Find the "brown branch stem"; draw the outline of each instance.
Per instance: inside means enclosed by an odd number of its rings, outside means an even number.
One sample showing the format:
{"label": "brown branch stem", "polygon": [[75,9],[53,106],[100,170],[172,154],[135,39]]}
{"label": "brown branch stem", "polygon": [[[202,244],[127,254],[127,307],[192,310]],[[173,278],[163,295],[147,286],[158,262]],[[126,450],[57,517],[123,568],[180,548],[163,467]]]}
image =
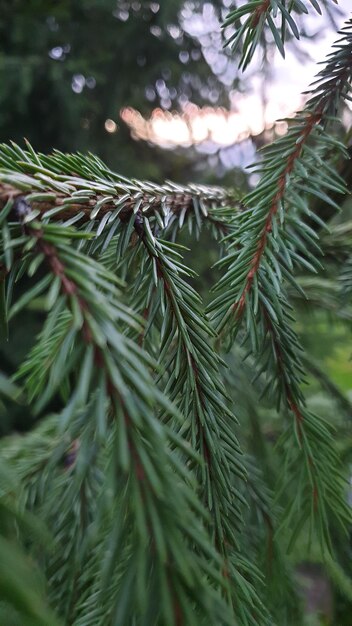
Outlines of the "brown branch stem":
{"label": "brown branch stem", "polygon": [[307,118],[307,123],[302,129],[299,137],[288,159],[284,168],[278,178],[276,186],[276,191],[272,197],[267,216],[261,233],[258,242],[254,256],[251,262],[249,270],[245,280],[245,285],[239,300],[234,303],[233,308],[237,318],[241,317],[244,310],[246,296],[250,290],[255,276],[260,266],[261,260],[265,250],[268,235],[272,229],[272,222],[278,210],[280,203],[284,196],[287,185],[287,177],[292,171],[296,160],[300,157],[303,147],[314,127],[321,120],[322,112],[316,112],[310,114]]}
{"label": "brown branch stem", "polygon": [[253,13],[250,23],[251,28],[255,29],[259,22],[261,17],[267,12],[270,6],[270,0],[263,0],[261,4],[257,7]]}
{"label": "brown branch stem", "polygon": [[[201,196],[196,192],[187,191],[186,186],[183,191],[165,194],[146,192],[136,198],[132,193],[128,195],[121,193],[115,195],[113,200],[109,200],[99,208],[99,219],[108,213],[114,211],[120,198],[124,197],[121,210],[119,216],[122,221],[127,221],[135,208],[137,201],[140,205],[138,210],[148,217],[156,210],[161,211],[166,208],[172,213],[179,215],[185,208],[187,213],[193,210],[193,201]],[[67,203],[67,199],[71,196],[59,192],[55,192],[55,199],[30,200],[31,209],[38,211],[42,215],[49,210],[62,207],[61,211],[51,217],[52,221],[59,221],[73,217],[77,212],[82,212],[82,222],[91,220],[90,216],[97,203],[104,200],[104,195],[97,193],[85,202]],[[234,197],[230,191],[222,190],[215,187],[209,187],[202,198],[205,208],[211,209],[214,204],[220,207],[231,206],[236,210],[242,207],[240,201]],[[0,211],[10,199],[15,199],[21,196],[25,197],[38,191],[34,188],[25,192],[7,183],[0,182]],[[54,193],[50,186],[42,193]],[[220,220],[211,220],[216,224],[223,225]]]}

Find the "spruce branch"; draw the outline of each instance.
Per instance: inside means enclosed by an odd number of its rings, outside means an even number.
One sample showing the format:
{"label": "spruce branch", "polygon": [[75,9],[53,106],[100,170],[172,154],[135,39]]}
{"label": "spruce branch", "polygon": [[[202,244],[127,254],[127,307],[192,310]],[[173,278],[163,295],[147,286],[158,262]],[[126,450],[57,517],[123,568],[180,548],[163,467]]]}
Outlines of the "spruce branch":
{"label": "spruce branch", "polygon": [[[184,279],[193,273],[184,265],[178,247],[155,236],[147,217],[142,217],[138,230],[140,239],[144,247],[149,261],[140,273],[135,286],[135,293],[144,294],[143,309],[148,313],[150,309],[162,311],[162,318],[160,326],[160,348],[159,361],[163,370],[168,372],[165,392],[178,406],[185,418],[181,430],[182,434],[202,457],[203,463],[199,476],[203,500],[212,517],[211,532],[217,550],[224,560],[223,569],[229,580],[231,592],[230,600],[235,614],[243,625],[258,623],[266,624],[268,618],[253,585],[258,575],[250,564],[238,551],[239,534],[241,530],[242,498],[238,483],[243,481],[245,475],[239,445],[234,434],[236,420],[228,405],[228,398],[221,380],[220,371],[221,359],[213,349],[214,333],[203,311],[202,303],[198,295]],[[150,287],[153,283],[155,288],[152,295]]]}
{"label": "spruce branch", "polygon": [[[321,16],[321,8],[331,0],[310,0],[306,2],[302,0],[292,0],[286,7],[286,2],[279,0],[251,0],[230,11],[222,25],[224,29],[234,26],[236,31],[226,40],[226,45],[230,45],[233,53],[240,49],[241,55],[238,67],[245,70],[250,63],[256,50],[262,39],[264,29],[268,28],[273,36],[274,42],[281,55],[285,58],[285,46],[289,32],[295,39],[300,40],[300,28],[294,17],[309,13],[308,9],[311,5]],[[246,16],[242,24],[240,19]],[[337,5],[337,0],[332,1]]]}
{"label": "spruce branch", "polygon": [[220,187],[193,184],[185,185],[176,184],[168,181],[161,185],[146,181],[129,180],[113,172],[99,159],[92,155],[85,156],[78,154],[66,155],[56,151],[51,155],[35,154],[32,148],[27,142],[27,151],[16,145],[0,145],[0,209],[5,207],[9,199],[15,200],[19,211],[22,200],[31,206],[27,221],[34,217],[51,221],[65,221],[66,225],[75,224],[81,227],[87,224],[100,235],[104,232],[104,240],[114,235],[118,222],[128,223],[132,215],[139,212],[157,220],[160,229],[176,230],[188,222],[191,231],[193,222],[198,230],[204,220],[208,220],[219,233],[224,234],[227,221],[233,212],[242,208],[238,193],[234,190],[226,190]]}
{"label": "spruce branch", "polygon": [[[351,19],[341,32],[343,36],[325,67],[319,74],[316,87],[303,112],[298,115],[286,135],[264,150],[264,158],[256,170],[263,174],[257,188],[244,199],[245,205],[253,208],[236,217],[238,228],[228,236],[229,254],[218,263],[227,270],[215,288],[221,294],[210,307],[219,332],[227,325],[235,332],[241,321],[247,302],[253,316],[257,316],[259,295],[269,315],[276,310],[275,318],[282,318],[280,308],[281,284],[284,277],[295,284],[292,272],[294,266],[312,270],[317,266],[316,255],[306,252],[309,248],[316,252],[320,250],[315,232],[304,221],[305,216],[310,213],[305,194],[329,199],[323,188],[346,192],[343,182],[323,159],[332,144],[343,151],[343,147],[326,133],[324,126],[335,113],[338,101],[347,96],[351,79],[352,23]],[[314,150],[307,143],[312,134],[317,143]]]}
{"label": "spruce branch", "polygon": [[[11,238],[11,245],[3,241],[3,256],[8,245],[22,257],[22,267],[9,265],[8,271],[17,274],[29,269],[34,277],[39,267],[46,267],[52,282],[44,285],[49,294],[50,308],[47,320],[39,341],[20,370],[19,377],[24,380],[31,401],[36,401],[37,411],[42,410],[56,391],[65,383],[69,391],[60,419],[64,429],[76,436],[74,423],[91,425],[91,446],[99,445],[102,434],[111,432],[112,442],[107,472],[109,479],[103,486],[114,495],[104,505],[124,510],[118,529],[113,523],[109,533],[117,552],[130,548],[125,567],[124,583],[116,590],[115,599],[121,594],[130,593],[130,603],[120,605],[119,619],[123,623],[146,610],[155,601],[145,590],[154,586],[162,588],[157,614],[169,624],[183,623],[197,609],[192,620],[199,624],[210,616],[214,623],[231,624],[232,620],[218,589],[228,587],[221,573],[220,560],[212,546],[204,527],[206,515],[194,492],[194,478],[186,468],[189,461],[198,462],[194,452],[184,444],[180,436],[158,420],[157,415],[161,408],[175,420],[180,419],[171,403],[155,387],[149,373],[154,362],[122,333],[125,326],[139,326],[137,317],[119,301],[118,280],[101,265],[77,251],[72,243],[88,236],[71,228],[32,221],[23,225],[24,236]],[[47,342],[52,343],[52,331],[58,323],[57,351],[47,362],[48,349]],[[82,452],[78,451],[77,466],[82,465]],[[138,583],[137,603],[135,599],[136,579]]]}
{"label": "spruce branch", "polygon": [[[327,133],[327,123],[336,116],[339,101],[348,98],[352,74],[352,20],[340,31],[342,36],[323,69],[319,73],[310,98],[304,110],[296,116],[286,135],[264,149],[262,162],[255,169],[262,175],[258,186],[244,198],[244,204],[250,208],[242,214],[235,217],[233,231],[226,237],[229,253],[217,264],[226,271],[214,289],[219,295],[209,306],[218,332],[229,331],[231,341],[240,330],[249,354],[255,354],[260,359],[258,373],[267,372],[267,387],[272,398],[276,397],[278,406],[286,407],[292,415],[287,442],[294,436],[297,446],[295,454],[287,443],[288,458],[294,456],[288,465],[302,485],[302,475],[306,477],[304,490],[298,491],[294,506],[302,507],[302,520],[306,519],[310,508],[312,517],[317,520],[322,544],[328,543],[328,532],[322,521],[327,519],[326,506],[343,520],[349,515],[344,499],[343,484],[338,478],[339,471],[331,444],[329,429],[314,415],[307,411],[301,386],[304,381],[304,369],[302,365],[302,349],[297,335],[292,326],[294,320],[284,284],[288,283],[299,289],[294,273],[295,269],[315,271],[320,267],[317,257],[320,253],[317,233],[307,224],[306,217],[320,219],[309,211],[308,197],[321,198],[338,208],[328,195],[329,190],[345,192],[344,182],[329,165],[327,158],[332,146],[346,155],[344,147]],[[327,473],[324,459],[331,469]],[[339,498],[335,489],[339,483]]]}
{"label": "spruce branch", "polygon": [[[67,259],[67,254],[57,254],[57,247],[50,243],[50,231],[48,243],[48,232],[44,239],[41,229],[35,228],[32,232],[32,220],[41,216],[43,220],[62,218],[63,216],[60,210],[57,213],[57,209],[61,204],[62,200],[58,200],[57,194],[61,181],[53,180],[49,179],[48,170],[45,175],[45,183],[51,191],[50,202],[53,202],[55,197],[55,204],[54,209],[51,205],[48,210],[43,213],[41,209],[48,209],[45,203],[42,207],[41,202],[47,203],[48,198],[45,194],[40,196],[38,205],[38,196],[32,193],[22,193],[25,191],[32,191],[36,184],[34,179],[28,180],[28,175],[26,180],[31,189],[24,190],[23,185],[23,179],[16,174],[11,181],[20,187],[20,193],[6,187],[7,195],[4,199],[13,203],[12,213],[25,224],[25,231],[36,238],[36,246],[38,253],[45,258],[56,280],[61,286],[61,290],[65,296],[76,302],[75,311],[75,316],[83,318],[82,331],[85,342],[89,344],[91,340],[91,332],[87,318],[89,314],[89,304],[82,297],[76,281],[72,279],[70,271],[65,266]],[[194,220],[198,228],[200,228],[202,220],[207,219],[216,229],[224,230],[232,208],[228,201],[229,196],[218,189],[216,194],[211,188],[207,194],[204,187],[200,194],[200,189],[191,187],[194,190],[192,198],[184,194],[180,195],[181,188],[177,188],[177,193],[175,196],[176,202],[174,202],[173,197],[169,196],[163,198],[164,203],[162,208],[164,221],[161,225],[163,228],[168,227],[176,215],[177,220],[176,226],[179,228],[187,216],[191,208],[194,215]],[[147,204],[145,196],[133,197],[133,204],[131,203],[130,196],[126,197],[126,192],[123,197],[123,209],[116,211],[116,205],[121,206],[120,189],[118,189],[118,197],[114,206],[115,210],[114,217],[118,217],[121,224],[121,232],[126,232],[125,243],[120,248],[120,252],[126,256],[126,244],[128,244],[131,234],[131,227],[139,235],[144,228],[143,221],[147,220],[147,215],[151,215],[154,219],[152,223],[153,227],[160,226],[161,217],[155,221],[156,206],[159,210],[162,201],[159,195],[155,202],[149,198]],[[228,518],[230,513],[236,515],[236,519],[240,519],[240,514],[237,503],[232,493],[232,487],[230,487],[230,483],[233,479],[232,473],[241,474],[241,465],[238,458],[239,452],[238,445],[232,434],[229,426],[227,426],[227,436],[228,442],[232,442],[234,455],[231,461],[232,465],[231,475],[226,479],[228,492],[227,496],[228,500],[225,513]],[[220,484],[217,485],[217,493],[210,495],[209,509],[216,508],[216,522],[218,523],[213,525],[213,530],[219,533],[216,542],[216,547],[221,552],[224,550],[222,525],[225,523],[225,517],[218,530],[218,525],[221,518],[221,509],[217,510],[217,505],[216,498],[220,495],[223,481],[222,474],[218,472],[221,464],[217,459],[216,481]],[[249,589],[244,593],[242,599],[246,599],[246,594],[250,594],[256,602],[256,595],[253,588],[247,582],[245,578],[241,581],[242,577],[236,565],[240,563],[241,571],[251,570],[250,566],[238,555],[232,554],[230,565],[226,566],[232,569],[231,575],[232,579],[236,578],[237,582],[236,586],[240,590],[243,585]],[[193,443],[197,450],[198,444],[197,438],[199,434],[200,445],[206,460],[210,459],[210,453],[206,439],[205,431],[201,428],[201,416],[197,416],[197,428],[193,427],[194,432]],[[198,365],[195,358],[198,354],[192,357],[187,348],[187,357],[192,374],[196,379],[196,385],[198,390],[200,382],[198,371]],[[209,398],[209,391],[207,388],[209,380],[209,376],[207,376],[207,383],[202,381],[203,390],[201,399],[198,397],[192,401],[195,406],[198,402],[201,406],[205,406]],[[19,152],[23,160],[23,153],[16,145],[10,149],[12,157],[15,150],[15,160],[11,164],[12,167],[23,168],[23,163],[18,161]],[[53,353],[51,345],[50,349],[46,338],[45,345],[39,344],[37,353],[42,355],[47,354],[49,359]],[[243,615],[243,619],[252,620],[250,608],[245,606],[243,602],[240,602],[241,609],[240,610]],[[75,168],[74,164],[71,165],[71,158],[75,159],[78,157],[61,156],[65,161],[65,168],[62,167],[62,160],[58,165],[61,171],[67,168],[67,162],[71,170]],[[227,521],[228,531],[233,526],[231,539],[233,547],[231,548],[233,552],[236,545],[235,532],[236,524],[232,525]],[[168,296],[172,296],[174,309],[179,310],[179,305],[178,301],[179,295],[178,291],[175,293],[168,292]],[[46,387],[43,377],[39,375],[39,371],[41,364],[36,370],[37,377],[33,372],[31,378],[42,382],[42,388]],[[38,167],[37,159],[34,159],[29,147],[29,151],[26,154],[27,160],[32,159],[31,169]],[[215,437],[215,433],[212,415],[209,412],[208,423],[209,437],[211,429],[214,431],[212,436]],[[75,211],[76,207],[74,204],[70,207],[74,217],[64,214],[64,217],[69,217],[68,223],[72,223],[72,220],[76,220],[77,215]],[[229,419],[230,414],[219,397],[217,409],[217,412],[226,410]],[[197,333],[197,319],[198,311],[194,311],[193,333]],[[210,440],[213,448],[217,447],[220,454],[221,444],[217,437],[215,441]],[[59,225],[53,226],[48,225],[49,230],[53,228],[53,236],[59,236]],[[163,276],[163,270],[158,257],[156,267],[156,272]],[[66,189],[69,200],[76,198],[75,191]],[[101,200],[96,197],[94,199],[94,211],[93,218],[97,216],[96,203]],[[67,328],[65,333],[57,338],[63,344],[66,340]],[[73,181],[65,176],[64,186],[72,185]],[[212,403],[216,402],[216,394],[218,390],[215,385],[213,393]],[[10,174],[6,170],[3,174],[8,184]],[[208,324],[206,328],[211,337],[215,335]],[[50,164],[53,172],[53,162],[56,157],[50,157]],[[85,185],[91,187],[92,183],[90,179],[89,181],[83,181]],[[206,341],[203,337],[202,342],[202,351],[206,345]],[[206,483],[203,487],[205,494],[209,489]],[[76,360],[82,357],[77,349],[76,356]],[[27,366],[25,365],[21,372],[27,373]],[[207,348],[208,357],[211,357],[211,350]],[[224,455],[223,461],[228,465],[228,461]],[[258,606],[258,613],[263,610],[261,606]],[[83,211],[80,212],[81,218],[84,221]],[[85,160],[85,165],[86,171],[89,165]],[[230,449],[226,457],[231,458]],[[80,188],[82,188],[82,180],[79,181]],[[110,195],[113,195],[113,190],[109,189]],[[102,219],[103,223],[105,219],[107,214],[105,214]],[[186,289],[187,285],[183,282],[183,288]],[[110,210],[109,201],[106,208]],[[200,428],[202,433],[195,432]],[[147,187],[146,183],[142,183],[143,187]],[[172,259],[172,267],[176,259]],[[176,214],[179,207],[180,215]],[[123,190],[125,192],[128,190],[126,186]],[[205,326],[205,321],[199,321]],[[177,186],[170,186],[171,190]],[[223,572],[227,571],[224,565]],[[86,200],[82,202],[83,208]],[[49,388],[53,391],[52,384]],[[4,152],[8,151],[4,146]],[[104,174],[106,177],[106,171],[104,168]],[[164,204],[166,199],[168,206]],[[98,225],[98,233],[100,229],[100,225]],[[151,228],[149,225],[149,231],[151,234]],[[124,239],[122,234],[120,240]],[[165,187],[162,192],[165,194]],[[43,289],[48,285],[44,284]],[[221,567],[218,572],[221,574]],[[64,174],[60,174],[62,179]],[[87,233],[87,238],[89,241],[89,236]],[[39,391],[37,382],[37,392]],[[100,179],[97,183],[101,184]],[[103,192],[107,193],[106,188]],[[55,372],[58,369],[56,365]],[[52,337],[54,340],[55,333]],[[214,474],[213,468],[211,473]],[[19,306],[17,303],[17,311]],[[220,381],[216,384],[219,385]],[[69,318],[68,322],[70,326]]]}

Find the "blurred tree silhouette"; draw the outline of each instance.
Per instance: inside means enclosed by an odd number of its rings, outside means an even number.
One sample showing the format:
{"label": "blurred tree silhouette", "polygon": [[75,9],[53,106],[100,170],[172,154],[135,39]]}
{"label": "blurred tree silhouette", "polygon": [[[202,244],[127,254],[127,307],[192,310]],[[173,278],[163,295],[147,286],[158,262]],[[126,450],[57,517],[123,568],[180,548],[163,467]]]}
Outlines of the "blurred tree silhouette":
{"label": "blurred tree silhouette", "polygon": [[[54,147],[64,150],[93,150],[122,171],[128,174],[136,157],[143,174],[158,176],[158,159],[140,158],[149,148],[132,141],[118,119],[120,107],[128,105],[140,107],[146,112],[155,106],[160,98],[155,83],[167,84],[167,96],[174,105],[187,93],[187,97],[194,102],[207,101],[200,93],[204,85],[216,83],[220,99],[226,97],[223,86],[210,71],[200,51],[200,42],[182,30],[179,14],[183,2],[173,0],[132,2],[111,0],[63,0],[49,4],[44,0],[17,0],[12,3],[1,1],[0,46],[0,78],[2,87],[0,97],[0,140],[21,140],[25,135],[38,149],[49,151]],[[104,125],[107,118],[117,122],[118,128],[116,135],[105,132]],[[188,60],[187,73],[178,56],[185,53]],[[193,75],[198,79],[192,83],[188,78]]]}

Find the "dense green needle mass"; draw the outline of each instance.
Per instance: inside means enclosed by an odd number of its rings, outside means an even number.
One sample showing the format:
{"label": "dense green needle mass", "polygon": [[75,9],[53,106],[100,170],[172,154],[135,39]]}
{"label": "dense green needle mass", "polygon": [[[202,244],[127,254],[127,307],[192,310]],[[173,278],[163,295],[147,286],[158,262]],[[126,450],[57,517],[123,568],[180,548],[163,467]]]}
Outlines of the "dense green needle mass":
{"label": "dense green needle mass", "polygon": [[[0,468],[0,622],[25,626],[297,626],[304,624],[287,550],[300,538],[317,545],[331,573],[350,594],[350,581],[335,556],[332,536],[351,526],[351,515],[346,496],[346,483],[329,420],[311,410],[305,400],[306,375],[314,377],[336,401],[342,413],[350,414],[350,403],[304,350],[293,312],[304,298],[342,319],[351,321],[352,262],[351,225],[336,227],[327,234],[316,203],[323,202],[334,210],[347,189],[336,163],[348,157],[346,146],[337,137],[340,109],[351,98],[352,60],[352,22],[348,21],[311,90],[305,107],[288,124],[288,132],[264,149],[256,168],[261,180],[244,198],[238,191],[203,185],[158,184],[126,178],[111,171],[100,159],[90,154],[38,153],[29,145],[0,145],[0,338],[11,345],[14,320],[32,308],[40,311],[40,330],[13,377],[0,370],[0,402],[18,404],[38,422],[29,432],[0,440],[3,464]],[[254,0],[231,12],[225,25],[235,24],[234,46],[241,51],[241,66],[245,68],[260,45],[263,28],[269,28],[280,51],[284,52],[286,26],[298,37],[295,12],[304,13],[308,2]],[[207,309],[194,286],[195,271],[184,262],[185,247],[179,242],[184,229],[197,239],[205,228],[219,245],[219,278]],[[261,421],[261,409],[274,413],[276,449],[270,448]],[[332,266],[339,282],[331,280]]]}

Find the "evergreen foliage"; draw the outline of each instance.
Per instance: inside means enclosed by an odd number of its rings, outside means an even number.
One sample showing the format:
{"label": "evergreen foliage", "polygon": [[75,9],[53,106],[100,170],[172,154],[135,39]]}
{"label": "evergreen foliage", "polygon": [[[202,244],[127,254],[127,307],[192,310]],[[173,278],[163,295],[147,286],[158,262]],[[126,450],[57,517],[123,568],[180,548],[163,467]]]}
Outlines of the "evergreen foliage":
{"label": "evergreen foliage", "polygon": [[[1,608],[9,623],[55,625],[54,619],[28,573],[27,557],[35,561],[46,582],[48,603],[61,624],[79,626],[300,625],[302,616],[285,550],[307,531],[312,541],[317,538],[331,570],[350,593],[347,576],[335,562],[330,531],[337,523],[348,529],[352,518],[346,497],[346,482],[328,422],[308,409],[304,395],[305,373],[310,372],[338,396],[329,382],[304,352],[295,324],[293,304],[312,295],[324,306],[351,320],[350,298],[352,281],[351,247],[345,232],[320,233],[325,226],[312,204],[316,200],[340,208],[332,194],[345,194],[347,189],[335,166],[338,158],[349,156],[344,145],[334,136],[341,105],[350,98],[352,70],[352,21],[348,21],[310,92],[305,108],[288,125],[288,132],[265,149],[256,168],[261,182],[243,198],[235,191],[197,185],[157,184],[119,177],[94,155],[53,153],[48,156],[14,144],[0,146],[0,316],[2,337],[11,342],[12,319],[32,304],[41,307],[43,327],[13,379],[0,375],[0,397],[29,406],[39,420],[35,430],[0,442],[6,469],[1,470],[0,517],[3,533],[0,544],[0,589],[4,591]],[[285,45],[284,24],[297,34],[291,13],[305,11],[305,2],[253,1],[229,15],[228,24],[250,15],[235,33],[235,43],[242,46],[241,66],[249,65],[266,19],[281,53]],[[221,276],[207,310],[191,282],[195,272],[183,262],[183,247],[177,240],[185,225],[195,238],[205,226],[219,243]],[[241,383],[250,377],[272,411],[277,409],[280,437],[275,463],[268,460],[256,402],[249,397],[241,408]],[[313,283],[308,273],[322,271],[322,253],[331,247],[347,261],[342,269],[337,262],[341,287],[327,289],[329,274]],[[248,446],[237,421],[236,412],[250,414],[252,438]],[[50,538],[44,550],[33,517],[44,523]],[[17,561],[19,571],[12,580],[5,577],[10,558]],[[348,400],[339,397],[343,410],[349,411]],[[13,473],[18,486],[7,479],[7,472]]]}

